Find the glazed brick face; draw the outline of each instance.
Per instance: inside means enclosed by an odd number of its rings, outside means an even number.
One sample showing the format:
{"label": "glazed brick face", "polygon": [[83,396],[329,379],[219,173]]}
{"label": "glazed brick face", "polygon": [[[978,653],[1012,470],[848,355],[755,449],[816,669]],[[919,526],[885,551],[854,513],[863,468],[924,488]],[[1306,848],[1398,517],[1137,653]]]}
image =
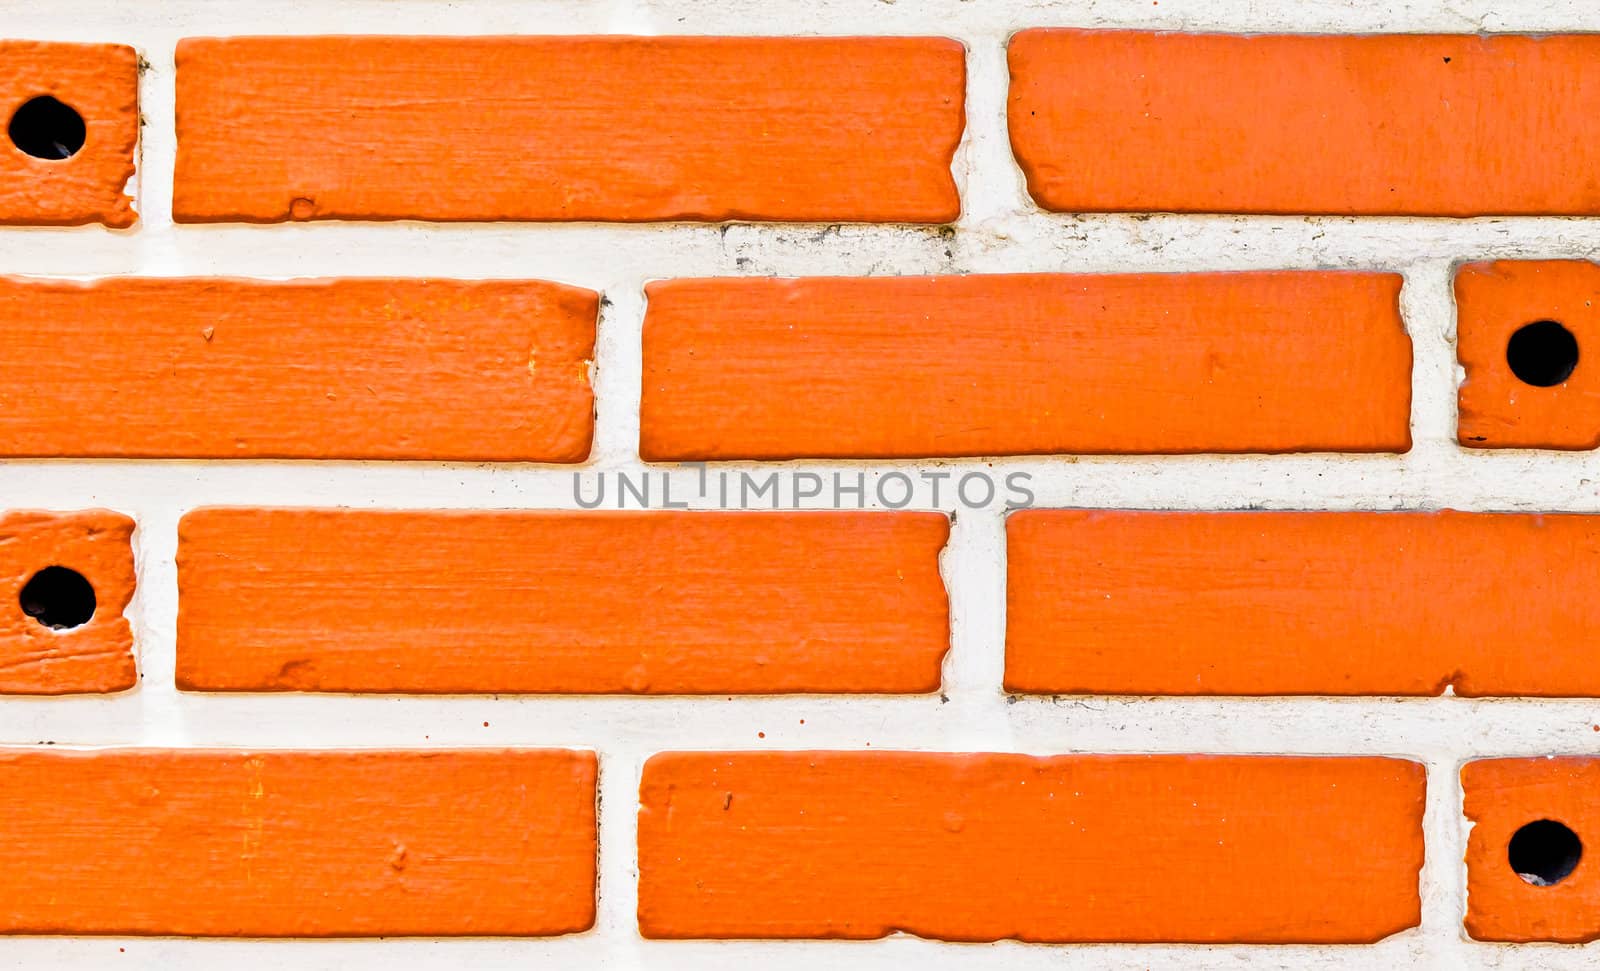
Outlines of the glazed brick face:
{"label": "glazed brick face", "polygon": [[9,864],[0,878],[0,930],[10,933],[160,935],[247,937],[550,935],[582,931],[594,923],[596,758],[590,753],[559,751],[190,751],[0,752],[0,789],[9,813],[0,842]]}
{"label": "glazed brick face", "polygon": [[1450,686],[1456,695],[1600,696],[1590,648],[1600,628],[1600,606],[1572,591],[1587,589],[1600,569],[1600,516],[1378,512],[1226,512],[1027,510],[1008,517],[1006,688],[1016,692],[1179,695],[1210,694],[1438,695]]}
{"label": "glazed brick face", "polygon": [[1381,273],[1281,272],[1276,273],[671,280],[647,286],[640,452],[648,461],[745,459],[937,457],[999,454],[1374,451],[1408,451],[1411,347],[1398,314],[1399,276]]}
{"label": "glazed brick face", "polygon": [[[136,170],[134,155],[140,127],[138,55],[132,47],[110,44],[85,44],[0,40],[0,61],[7,67],[0,83],[0,115],[12,133],[0,150],[0,225],[77,225],[97,222],[117,229],[132,226],[137,218],[125,186]],[[14,123],[18,110],[38,98],[52,98],[75,111],[82,121],[82,146],[66,158],[60,157],[48,131],[43,133],[49,158],[30,154],[17,142]]]}
{"label": "glazed brick face", "polygon": [[498,37],[189,38],[178,45],[177,158],[172,215],[180,222],[279,222],[292,219],[560,220],[746,220],[947,222],[961,209],[949,166],[963,127],[964,51],[959,42],[938,38]]}
{"label": "glazed brick face", "polygon": [[[1255,942],[1369,943],[1418,923],[1424,771],[1420,764],[1395,759],[1154,756],[1073,756],[828,752],[663,753],[646,763],[639,797],[640,928],[648,937],[881,937],[897,931],[947,940]],[[1160,866],[1127,866],[1144,858],[1160,859]]]}
{"label": "glazed brick face", "polygon": [[185,689],[404,692],[517,692],[662,694],[840,692],[932,692],[939,687],[941,661],[948,645],[947,601],[937,567],[949,520],[937,513],[503,512],[371,512],[316,510],[205,509],[187,514],[180,528],[177,683]]}
{"label": "glazed brick face", "polygon": [[1600,266],[1584,261],[1496,261],[1467,264],[1458,269],[1454,283],[1458,317],[1456,350],[1466,376],[1459,389],[1458,439],[1463,446],[1477,448],[1593,449],[1600,444],[1600,312],[1593,300],[1600,287]]}
{"label": "glazed brick face", "polygon": [[[123,614],[135,591],[135,568],[132,546],[133,520],[118,513],[96,510],[75,513],[15,512],[0,514],[0,694],[58,694],[118,692],[133,687],[137,681],[131,627]],[[68,578],[52,582],[64,570],[77,575],[79,582]],[[93,594],[85,601],[77,583],[86,584]]]}
{"label": "glazed brick face", "polygon": [[[1465,928],[1472,938],[1488,941],[1581,943],[1600,939],[1600,868],[1593,859],[1600,825],[1600,759],[1588,757],[1493,759],[1468,762],[1461,771],[1465,816],[1472,826],[1466,854],[1468,903]],[[1577,845],[1567,842],[1557,827],[1565,828]]]}
{"label": "glazed brick face", "polygon": [[1600,105],[1600,37],[1581,35],[1528,37],[1461,35],[1239,35],[1048,29],[1023,31],[1011,40],[1008,124],[1013,149],[1037,204],[1052,210],[1459,216],[1600,213],[1600,185],[1590,175],[1600,164],[1600,149],[1586,134]]}
{"label": "glazed brick face", "polygon": [[7,457],[332,458],[580,462],[591,450],[593,399],[589,378],[599,298],[591,291],[538,281],[342,280],[263,282],[220,279],[110,279],[88,284],[0,277],[0,334],[9,352],[0,359],[0,454]]}
{"label": "glazed brick face", "polygon": [[330,967],[359,971],[494,967],[810,969],[1392,967],[1589,971],[1600,964],[1600,459],[1600,120],[1600,34],[1572,1],[1047,3],[1030,0],[732,0],[64,3],[7,4],[0,96],[0,964],[25,968]]}

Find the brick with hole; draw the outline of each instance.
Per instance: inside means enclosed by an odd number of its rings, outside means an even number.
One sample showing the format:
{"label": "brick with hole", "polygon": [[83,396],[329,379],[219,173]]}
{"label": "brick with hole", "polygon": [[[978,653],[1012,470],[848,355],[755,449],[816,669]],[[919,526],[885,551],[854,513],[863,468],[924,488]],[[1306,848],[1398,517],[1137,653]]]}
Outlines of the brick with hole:
{"label": "brick with hole", "polygon": [[1461,771],[1465,816],[1471,825],[1466,854],[1467,880],[1466,930],[1477,940],[1516,942],[1547,941],[1578,943],[1600,940],[1600,859],[1594,855],[1600,844],[1600,759],[1589,757],[1482,759],[1466,763]]}
{"label": "brick with hole", "polygon": [[705,752],[654,755],[643,768],[638,829],[640,930],[652,938],[879,938],[897,932],[954,941],[1273,943],[1368,943],[1414,926],[1419,922],[1418,873],[1423,861],[1424,768],[1415,762],[1386,758],[1203,756],[1054,756],[888,752]]}
{"label": "brick with hole", "polygon": [[650,283],[643,339],[641,454],[648,461],[828,458],[898,458],[1062,453],[1403,452],[1409,449],[1411,346],[1397,310],[1401,277],[1386,272],[1286,272],[773,279],[681,279]]}
{"label": "brick with hole", "polygon": [[138,96],[139,60],[134,48],[115,44],[87,44],[8,40],[0,41],[0,58],[6,65],[6,78],[0,82],[0,116],[6,120],[6,144],[0,152],[0,225],[78,225],[98,223],[115,228],[130,227],[137,217],[125,188],[135,172],[135,153],[140,123]]}
{"label": "brick with hole", "polygon": [[1588,134],[1600,106],[1600,38],[1590,34],[1530,36],[1436,35],[1236,35],[1165,32],[1046,29],[1023,31],[1010,40],[1008,126],[1014,152],[1037,204],[1056,211],[1191,212],[1438,216],[1600,214],[1600,148]]}
{"label": "brick with hole", "polygon": [[90,283],[0,277],[0,457],[379,459],[575,463],[587,458],[593,433],[593,395],[590,380],[599,299],[593,291],[543,281],[391,279],[263,281],[205,278],[112,278]]}
{"label": "brick with hole", "polygon": [[1458,391],[1458,440],[1464,447],[1586,450],[1600,446],[1600,369],[1591,355],[1600,356],[1600,308],[1593,306],[1600,289],[1600,266],[1586,261],[1506,261],[1472,262],[1459,267],[1454,282],[1457,312],[1457,356],[1466,376]]}
{"label": "brick with hole", "polygon": [[135,686],[137,677],[130,624],[123,614],[135,592],[135,567],[131,541],[135,521],[121,514],[102,509],[77,512],[18,511],[0,515],[0,664],[0,693],[49,695],[118,692]]}
{"label": "brick with hole", "polygon": [[1221,512],[1032,509],[1007,517],[1006,689],[1013,692],[1154,695],[1439,695],[1448,688],[1463,696],[1600,696],[1600,671],[1592,662],[1591,646],[1600,634],[1600,603],[1572,591],[1591,589],[1600,575],[1600,515],[1435,512]]}
{"label": "brick with hole", "polygon": [[925,37],[191,37],[177,46],[177,154],[172,215],[179,222],[318,220],[732,220],[948,222],[960,213],[950,165],[964,125],[964,49],[958,41]]}
{"label": "brick with hole", "polygon": [[177,682],[185,690],[446,693],[626,693],[631,694],[916,693],[937,691],[948,640],[948,604],[937,561],[950,527],[943,514],[859,512],[574,512],[380,511],[215,508],[190,511],[179,524]]}
{"label": "brick with hole", "polygon": [[0,752],[0,799],[8,808],[0,849],[8,863],[0,875],[0,934],[89,934],[245,937],[546,936],[584,931],[594,922],[596,877],[596,758],[592,753],[554,750],[256,751],[123,749],[115,750]]}

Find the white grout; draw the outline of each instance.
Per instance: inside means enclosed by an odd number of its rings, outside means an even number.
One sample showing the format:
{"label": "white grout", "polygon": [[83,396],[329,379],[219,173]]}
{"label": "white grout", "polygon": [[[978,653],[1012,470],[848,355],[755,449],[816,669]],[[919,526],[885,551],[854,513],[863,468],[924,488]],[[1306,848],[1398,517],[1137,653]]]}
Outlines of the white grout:
{"label": "white grout", "polygon": [[[1026,25],[1312,32],[1600,29],[1594,0],[1300,0],[787,0],[171,0],[157,5],[98,0],[3,0],[0,15],[6,36],[133,43],[147,60],[138,228],[120,234],[95,228],[0,231],[0,272],[87,278],[116,275],[540,277],[604,291],[596,362],[597,446],[585,470],[645,471],[636,458],[644,283],[673,276],[1242,270],[1280,268],[1362,268],[1404,272],[1402,309],[1415,351],[1412,452],[1403,456],[1056,457],[912,463],[790,463],[786,470],[877,474],[950,468],[1029,473],[1040,506],[1223,508],[1600,510],[1600,459],[1588,453],[1470,452],[1453,444],[1455,368],[1450,273],[1454,262],[1499,257],[1593,258],[1600,250],[1600,219],[1516,218],[1466,220],[1044,214],[1028,201],[1005,134],[1005,38]],[[1474,755],[1596,752],[1600,709],[1586,700],[1006,698],[998,688],[1003,664],[1004,536],[1001,510],[959,510],[941,564],[951,598],[952,642],[941,696],[732,698],[394,697],[181,694],[173,688],[176,524],[184,510],[210,504],[572,508],[572,468],[385,463],[22,461],[0,463],[0,490],[9,508],[109,506],[135,516],[140,588],[132,607],[143,679],[139,690],[111,697],[0,700],[0,742],[17,744],[271,746],[573,746],[601,753],[600,903],[596,930],[557,940],[283,942],[25,938],[0,943],[0,957],[20,967],[381,967],[812,968],[817,966],[963,968],[1581,968],[1594,964],[1592,949],[1464,942],[1459,763]],[[954,945],[899,937],[879,942],[647,942],[636,937],[634,919],[636,777],[645,757],[663,749],[870,748],[938,750],[1392,754],[1424,760],[1429,770],[1423,926],[1369,948]],[[537,33],[934,34],[959,37],[968,46],[968,130],[953,166],[965,209],[956,227],[320,224],[271,226],[175,226],[170,219],[175,43],[186,35],[341,33]]]}

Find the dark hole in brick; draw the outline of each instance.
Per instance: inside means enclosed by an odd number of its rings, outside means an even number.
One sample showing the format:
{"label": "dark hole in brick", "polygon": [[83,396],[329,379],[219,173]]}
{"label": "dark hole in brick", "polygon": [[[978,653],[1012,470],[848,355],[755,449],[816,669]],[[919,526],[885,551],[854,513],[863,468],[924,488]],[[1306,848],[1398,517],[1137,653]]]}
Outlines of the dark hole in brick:
{"label": "dark hole in brick", "polygon": [[1513,334],[1508,343],[1506,354],[1508,364],[1518,379],[1532,386],[1549,387],[1562,383],[1574,372],[1579,358],[1578,344],[1573,334],[1558,322],[1551,320],[1540,320],[1521,327]]}
{"label": "dark hole in brick", "polygon": [[1578,836],[1567,826],[1557,821],[1545,819],[1526,824],[1516,831],[1509,843],[1508,858],[1511,867],[1523,880],[1533,885],[1542,887],[1555,885],[1572,873],[1582,857],[1582,844]]}
{"label": "dark hole in brick", "polygon": [[33,157],[49,160],[63,160],[71,157],[83,147],[86,139],[86,129],[83,117],[74,109],[51,96],[38,96],[23,104],[12,117],[8,129],[9,136],[18,149]]}
{"label": "dark hole in brick", "polygon": [[38,621],[41,625],[57,630],[75,628],[88,622],[96,610],[96,597],[92,586],[83,575],[74,570],[59,566],[50,566],[37,572],[24,586],[19,596],[20,606],[24,613]]}

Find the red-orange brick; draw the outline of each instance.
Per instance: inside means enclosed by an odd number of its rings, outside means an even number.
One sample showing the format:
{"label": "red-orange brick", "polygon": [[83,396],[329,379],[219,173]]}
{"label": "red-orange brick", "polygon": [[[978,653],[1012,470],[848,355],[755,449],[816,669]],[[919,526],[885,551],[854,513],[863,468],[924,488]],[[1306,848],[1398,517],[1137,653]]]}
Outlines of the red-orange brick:
{"label": "red-orange brick", "polygon": [[596,862],[595,757],[589,753],[554,751],[239,752],[196,750],[0,752],[0,800],[8,809],[0,833],[0,933],[178,935],[249,937],[552,935],[585,930],[594,923]]}
{"label": "red-orange brick", "polygon": [[1382,512],[1228,512],[1025,510],[1008,517],[1006,689],[1019,692],[1126,694],[1215,694],[1438,695],[1450,685],[1458,695],[1600,696],[1600,670],[1593,664],[1592,645],[1600,632],[1600,602],[1573,592],[1589,589],[1600,566],[1600,516]]}
{"label": "red-orange brick", "polygon": [[945,222],[959,215],[959,199],[949,167],[963,128],[964,48],[953,39],[897,37],[368,37],[207,37],[181,41],[177,51],[177,155],[172,213],[181,222],[313,219],[536,220],[789,220]]}
{"label": "red-orange brick", "polygon": [[937,563],[949,522],[937,513],[497,512],[205,509],[189,513],[180,524],[177,682],[182,689],[259,691],[640,693],[927,692],[937,690],[948,639],[948,606]]}
{"label": "red-orange brick", "polygon": [[[17,512],[0,516],[0,694],[106,693],[132,688],[137,681],[131,628],[123,614],[135,591],[135,566],[131,543],[134,521],[119,513],[99,510],[69,513]],[[95,601],[92,617],[80,626],[54,630],[24,611],[19,595],[36,574],[49,567],[62,567],[80,574],[92,587]]]}
{"label": "red-orange brick", "polygon": [[[1496,261],[1467,264],[1459,269],[1454,284],[1457,312],[1457,354],[1466,376],[1458,391],[1458,440],[1463,446],[1481,448],[1593,449],[1600,444],[1600,309],[1595,306],[1595,295],[1600,292],[1600,266],[1584,261]],[[1565,328],[1577,343],[1576,365],[1568,377],[1549,387],[1521,381],[1508,363],[1508,347],[1513,335],[1525,326],[1550,320]]]}
{"label": "red-orange brick", "polygon": [[960,755],[892,752],[667,753],[648,760],[643,773],[639,822],[639,924],[646,937],[783,938],[877,938],[897,931],[950,940],[1368,943],[1419,923],[1418,873],[1423,860],[1424,768],[1413,762],[1383,758]]}
{"label": "red-orange brick", "polygon": [[1518,36],[1446,35],[1234,35],[1050,29],[1024,31],[1010,41],[1009,131],[1014,151],[1037,203],[1052,210],[1439,215],[1600,214],[1600,145],[1589,135],[1600,108],[1600,37],[1592,35]]}
{"label": "red-orange brick", "polygon": [[1408,451],[1411,349],[1398,312],[1399,276],[1384,273],[1268,272],[1264,273],[673,280],[649,284],[645,329],[640,451],[646,460],[789,459],[811,457],[906,457],[1057,453]]}
{"label": "red-orange brick", "polygon": [[[1466,931],[1478,940],[1521,942],[1533,941],[1586,942],[1600,939],[1600,863],[1595,856],[1600,840],[1600,759],[1589,757],[1482,760],[1469,762],[1461,770],[1465,815],[1471,826],[1466,855],[1467,875]],[[1580,860],[1568,876],[1551,885],[1540,886],[1526,880],[1513,869],[1509,856],[1510,841],[1519,828],[1544,819],[1567,825],[1582,843]]]}
{"label": "red-orange brick", "polygon": [[592,437],[593,399],[589,378],[598,309],[597,293],[546,282],[353,279],[281,282],[216,279],[109,279],[91,283],[0,278],[0,433],[0,457],[94,457],[399,459],[579,462],[587,457]]}
{"label": "red-orange brick", "polygon": [[18,109],[36,97],[49,96],[75,110],[84,122],[84,145],[68,158],[41,159],[23,152],[9,136],[0,150],[0,225],[77,225],[96,222],[118,228],[130,227],[137,218],[125,188],[135,169],[134,155],[140,127],[138,96],[138,56],[132,47],[110,44],[79,44],[14,40],[0,42],[0,61],[6,65],[5,76],[0,82],[0,121],[7,130]]}

